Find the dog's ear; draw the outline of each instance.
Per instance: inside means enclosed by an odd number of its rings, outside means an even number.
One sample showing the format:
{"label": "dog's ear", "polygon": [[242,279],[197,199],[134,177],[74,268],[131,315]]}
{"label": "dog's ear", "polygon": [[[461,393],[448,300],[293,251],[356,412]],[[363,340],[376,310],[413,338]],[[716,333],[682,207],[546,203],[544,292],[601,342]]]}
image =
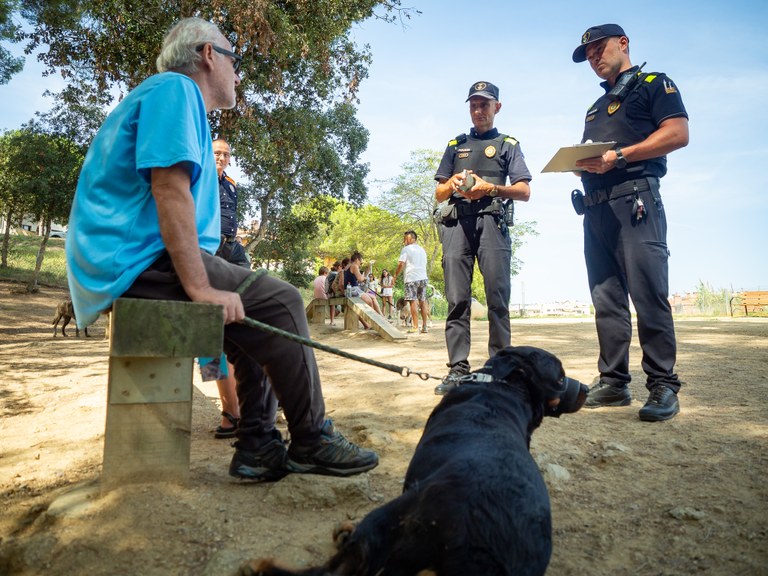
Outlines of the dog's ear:
{"label": "dog's ear", "polygon": [[561,362],[552,354],[540,348],[525,346],[504,348],[487,361],[482,371],[491,374],[495,380],[509,380],[517,375],[522,378],[535,394],[543,399],[560,397],[565,390],[564,372]]}

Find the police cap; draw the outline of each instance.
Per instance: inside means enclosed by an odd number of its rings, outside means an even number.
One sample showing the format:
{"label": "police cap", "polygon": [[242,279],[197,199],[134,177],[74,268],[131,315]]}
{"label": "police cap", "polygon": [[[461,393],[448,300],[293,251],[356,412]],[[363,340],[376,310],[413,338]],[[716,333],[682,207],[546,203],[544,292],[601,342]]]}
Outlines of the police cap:
{"label": "police cap", "polygon": [[468,96],[466,100],[467,101],[474,96],[482,97],[488,99],[499,100],[499,88],[490,82],[480,81],[475,83],[470,87]]}
{"label": "police cap", "polygon": [[609,37],[626,36],[622,27],[616,24],[604,24],[590,28],[581,36],[581,44],[575,50],[572,57],[573,61],[577,63],[586,61],[586,46],[601,39]]}

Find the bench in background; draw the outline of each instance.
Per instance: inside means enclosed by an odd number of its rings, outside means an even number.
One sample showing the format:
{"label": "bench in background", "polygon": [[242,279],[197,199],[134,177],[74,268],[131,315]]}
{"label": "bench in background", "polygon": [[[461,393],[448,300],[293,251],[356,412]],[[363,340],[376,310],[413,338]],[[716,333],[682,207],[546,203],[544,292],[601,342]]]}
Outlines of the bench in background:
{"label": "bench in background", "polygon": [[768,307],[768,291],[745,291],[733,295],[729,301],[730,306],[731,316],[734,316],[735,309],[744,309],[745,316],[749,316],[749,312],[754,312]]}

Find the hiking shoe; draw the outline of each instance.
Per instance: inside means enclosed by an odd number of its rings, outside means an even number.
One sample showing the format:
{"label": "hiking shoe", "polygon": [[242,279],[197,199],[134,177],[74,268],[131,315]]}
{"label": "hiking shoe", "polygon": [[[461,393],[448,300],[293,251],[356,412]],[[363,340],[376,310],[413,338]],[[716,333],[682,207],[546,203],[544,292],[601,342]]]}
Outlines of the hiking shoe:
{"label": "hiking shoe", "polygon": [[641,420],[651,422],[668,420],[675,416],[679,411],[679,402],[676,393],[668,387],[662,384],[658,384],[651,389],[649,397],[645,405],[639,410],[639,416]]}
{"label": "hiking shoe", "polygon": [[631,405],[632,398],[631,394],[627,386],[615,386],[601,381],[589,389],[588,395],[584,405],[585,408],[616,407]]}
{"label": "hiking shoe", "polygon": [[374,452],[360,447],[348,441],[343,435],[336,431],[331,420],[327,419],[324,423],[318,443],[311,446],[299,446],[292,442],[288,450],[286,465],[289,471],[300,473],[310,473],[335,476],[350,476],[370,470],[378,465],[378,455]]}
{"label": "hiking shoe", "polygon": [[229,474],[234,477],[252,481],[278,481],[289,473],[285,466],[287,450],[279,431],[273,429],[273,439],[255,450],[236,449],[229,467]]}
{"label": "hiking shoe", "polygon": [[418,333],[418,330],[416,328],[410,327],[412,328],[408,328],[407,333],[408,334],[414,334]]}
{"label": "hiking shoe", "polygon": [[428,329],[425,325],[421,330],[421,333],[426,334],[428,333]]}
{"label": "hiking shoe", "polygon": [[434,391],[435,395],[444,395],[458,387],[459,379],[469,374],[469,368],[460,364],[457,364],[451,368],[448,374],[441,383],[437,385]]}

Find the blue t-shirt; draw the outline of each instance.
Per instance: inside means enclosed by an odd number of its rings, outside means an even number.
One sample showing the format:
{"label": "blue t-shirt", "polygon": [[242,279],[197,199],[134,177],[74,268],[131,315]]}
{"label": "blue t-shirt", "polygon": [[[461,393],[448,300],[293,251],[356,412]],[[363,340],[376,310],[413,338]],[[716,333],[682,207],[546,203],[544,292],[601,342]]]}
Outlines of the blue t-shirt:
{"label": "blue t-shirt", "polygon": [[157,208],[151,190],[151,169],[169,167],[182,163],[188,168],[195,207],[195,219],[200,248],[211,253],[216,252],[220,237],[220,214],[218,191],[218,179],[204,100],[196,83],[185,75],[168,72],[150,77],[129,94],[107,118],[94,139],[85,159],[78,183],[70,216],[66,252],[69,286],[79,327],[90,324],[133,284],[136,278],[166,250],[160,234]]}

